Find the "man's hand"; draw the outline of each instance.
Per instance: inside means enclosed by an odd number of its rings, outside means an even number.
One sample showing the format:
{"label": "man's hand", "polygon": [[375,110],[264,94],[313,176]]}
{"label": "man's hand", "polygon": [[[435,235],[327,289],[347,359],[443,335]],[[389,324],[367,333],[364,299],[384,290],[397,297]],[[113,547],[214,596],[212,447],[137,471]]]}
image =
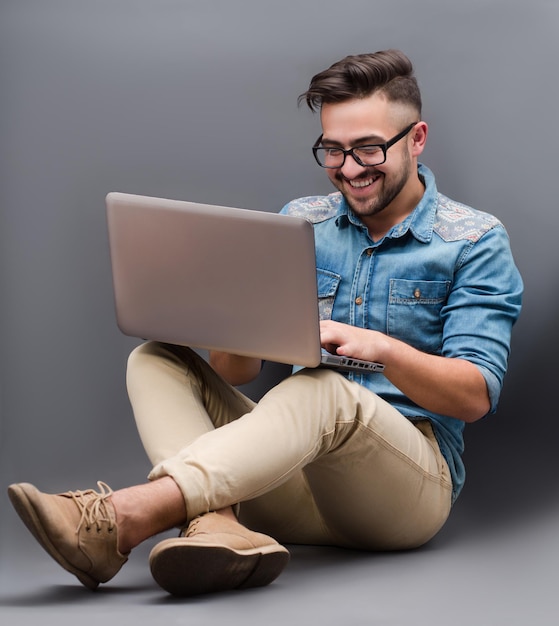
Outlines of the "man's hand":
{"label": "man's hand", "polygon": [[383,353],[388,347],[387,337],[380,332],[360,328],[346,324],[329,320],[320,321],[320,328],[321,344],[324,349],[333,354],[383,363]]}

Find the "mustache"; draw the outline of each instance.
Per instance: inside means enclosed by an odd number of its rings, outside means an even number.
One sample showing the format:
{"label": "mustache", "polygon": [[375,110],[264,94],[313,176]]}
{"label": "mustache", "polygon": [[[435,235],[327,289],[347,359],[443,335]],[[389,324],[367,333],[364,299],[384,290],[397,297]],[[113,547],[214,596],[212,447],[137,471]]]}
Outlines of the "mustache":
{"label": "mustache", "polygon": [[[351,179],[351,180],[355,181],[360,181],[365,180],[373,176],[381,175],[383,174],[374,168],[371,168],[366,170],[358,176]],[[338,181],[349,181],[349,179],[343,175],[341,171],[335,173],[335,179]]]}

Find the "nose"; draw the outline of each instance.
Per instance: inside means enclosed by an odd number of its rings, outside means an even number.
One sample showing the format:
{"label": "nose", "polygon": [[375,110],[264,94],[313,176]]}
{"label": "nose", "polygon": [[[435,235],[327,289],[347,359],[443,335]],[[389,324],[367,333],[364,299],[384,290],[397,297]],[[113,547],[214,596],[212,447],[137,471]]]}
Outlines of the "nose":
{"label": "nose", "polygon": [[344,163],[341,168],[338,168],[345,178],[352,179],[358,176],[363,173],[366,168],[357,163],[351,154],[347,154]]}

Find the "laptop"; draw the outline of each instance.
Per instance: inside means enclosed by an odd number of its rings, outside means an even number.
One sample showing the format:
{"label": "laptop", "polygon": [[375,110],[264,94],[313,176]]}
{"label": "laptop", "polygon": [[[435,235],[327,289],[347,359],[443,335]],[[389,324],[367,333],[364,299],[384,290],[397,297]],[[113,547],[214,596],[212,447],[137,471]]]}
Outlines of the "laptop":
{"label": "laptop", "polygon": [[367,372],[383,371],[383,365],[327,353],[321,349],[320,340],[313,225],[303,218],[253,210],[111,192],[106,197],[107,217],[117,324],[124,335],[202,349],[220,351],[305,367],[325,366]]}

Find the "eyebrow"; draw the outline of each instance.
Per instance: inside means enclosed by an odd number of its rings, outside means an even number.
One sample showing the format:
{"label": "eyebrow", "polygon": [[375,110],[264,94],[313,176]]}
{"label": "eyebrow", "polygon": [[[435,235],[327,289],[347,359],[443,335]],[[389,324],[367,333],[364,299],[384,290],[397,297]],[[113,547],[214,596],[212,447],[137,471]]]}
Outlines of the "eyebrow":
{"label": "eyebrow", "polygon": [[[355,140],[352,144],[353,146],[368,145],[373,145],[382,144],[386,143],[386,139],[377,135],[368,135],[370,136],[361,137]],[[323,136],[321,141],[322,145],[327,145],[339,147],[343,147],[342,143],[335,140],[326,138]]]}

